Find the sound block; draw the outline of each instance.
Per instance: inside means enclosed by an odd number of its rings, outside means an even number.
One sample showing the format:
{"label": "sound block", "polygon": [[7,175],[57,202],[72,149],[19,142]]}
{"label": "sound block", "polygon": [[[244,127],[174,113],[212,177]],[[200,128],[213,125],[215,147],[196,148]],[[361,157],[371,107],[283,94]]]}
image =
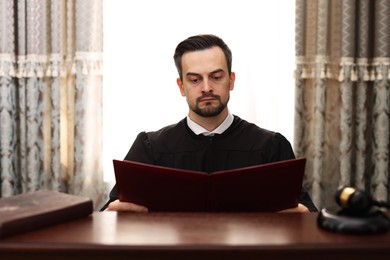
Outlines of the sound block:
{"label": "sound block", "polygon": [[318,226],[322,228],[327,230],[341,233],[360,234],[370,234],[383,233],[389,231],[390,222],[389,218],[381,211],[373,209],[366,213],[356,214],[349,212],[345,210],[327,209],[326,208],[321,210],[318,216],[317,221]]}

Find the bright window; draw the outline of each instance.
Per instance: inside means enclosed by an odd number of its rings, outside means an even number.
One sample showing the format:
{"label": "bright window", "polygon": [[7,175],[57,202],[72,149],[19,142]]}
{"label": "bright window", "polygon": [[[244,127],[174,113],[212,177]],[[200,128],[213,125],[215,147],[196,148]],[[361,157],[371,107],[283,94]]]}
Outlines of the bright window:
{"label": "bright window", "polygon": [[166,125],[176,123],[187,115],[188,107],[176,84],[177,73],[173,60],[174,49],[180,41],[195,34],[211,33],[220,36],[229,46],[233,53],[233,70],[236,74],[235,88],[231,93],[229,108],[231,112],[264,128],[282,133],[292,144],[294,109],[294,83],[293,76],[295,55],[294,50],[294,1],[289,0],[269,1],[203,0],[194,1],[180,0],[149,0],[147,1],[104,1],[104,73],[103,82],[104,130],[103,149],[105,180],[110,182],[114,181],[112,159],[123,159],[139,131],[157,130]]}

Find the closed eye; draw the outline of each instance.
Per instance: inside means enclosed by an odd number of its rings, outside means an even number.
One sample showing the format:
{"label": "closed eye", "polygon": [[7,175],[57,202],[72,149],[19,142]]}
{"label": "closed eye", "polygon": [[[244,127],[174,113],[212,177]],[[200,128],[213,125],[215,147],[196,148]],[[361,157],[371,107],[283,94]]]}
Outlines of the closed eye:
{"label": "closed eye", "polygon": [[193,73],[188,73],[187,76],[188,83],[189,82],[192,84],[198,84],[200,82],[201,78],[201,76],[197,74]]}
{"label": "closed eye", "polygon": [[218,72],[211,74],[210,77],[212,80],[217,81],[221,80],[223,78],[224,74],[222,71],[218,71]]}
{"label": "closed eye", "polygon": [[194,84],[198,83],[200,81],[199,78],[190,78],[189,81]]}

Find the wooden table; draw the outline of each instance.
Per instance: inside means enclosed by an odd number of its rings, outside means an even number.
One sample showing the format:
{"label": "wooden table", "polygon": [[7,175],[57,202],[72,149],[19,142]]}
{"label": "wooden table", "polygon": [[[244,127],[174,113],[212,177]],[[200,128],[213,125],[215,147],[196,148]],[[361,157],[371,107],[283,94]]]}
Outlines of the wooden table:
{"label": "wooden table", "polygon": [[116,259],[258,259],[262,257],[266,259],[362,259],[390,259],[390,232],[373,235],[350,235],[334,233],[318,228],[316,223],[317,213],[295,214],[259,213],[146,213],[142,214],[107,212],[96,212],[89,217],[10,237],[0,240],[0,259],[101,259],[105,260]]}

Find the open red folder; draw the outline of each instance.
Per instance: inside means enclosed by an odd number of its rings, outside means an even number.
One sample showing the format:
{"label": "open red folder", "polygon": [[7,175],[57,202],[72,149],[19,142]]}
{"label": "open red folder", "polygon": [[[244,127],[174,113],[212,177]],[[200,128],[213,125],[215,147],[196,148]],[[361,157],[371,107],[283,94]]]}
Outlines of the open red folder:
{"label": "open red folder", "polygon": [[178,169],[153,165],[130,161],[113,160],[115,174],[120,200],[134,203],[145,206],[151,211],[190,211],[197,212],[201,211],[218,212],[251,212],[256,211],[271,212],[296,207],[299,200],[305,168],[306,158],[299,158],[271,163],[211,173]]}

